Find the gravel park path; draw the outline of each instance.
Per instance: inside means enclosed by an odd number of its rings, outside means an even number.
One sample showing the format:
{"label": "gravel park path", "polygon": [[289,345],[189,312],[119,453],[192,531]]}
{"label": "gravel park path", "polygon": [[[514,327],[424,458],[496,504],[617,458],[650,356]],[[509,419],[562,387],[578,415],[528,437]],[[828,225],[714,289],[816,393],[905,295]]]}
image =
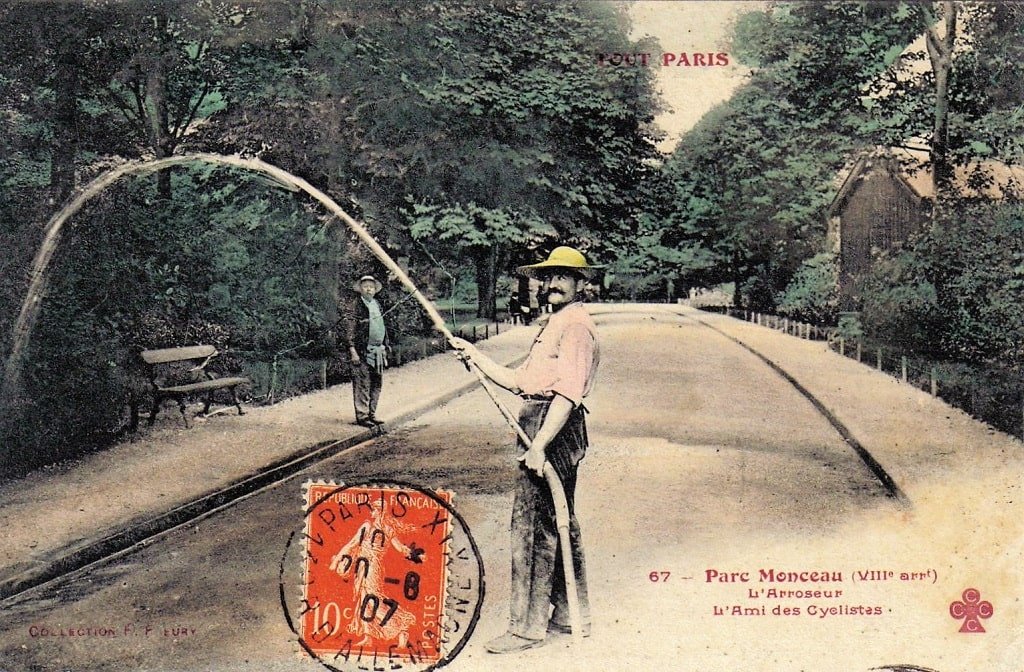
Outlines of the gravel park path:
{"label": "gravel park path", "polygon": [[[351,421],[350,391],[345,385],[235,417],[221,414],[186,431],[167,422],[128,445],[0,487],[0,513],[9,532],[2,543],[7,576],[25,576],[59,555],[247,477],[313,446],[348,437],[354,443],[120,555],[7,600],[0,636],[0,669],[48,671],[307,671],[324,669],[301,653],[285,621],[278,596],[277,573],[285,540],[301,519],[301,483],[308,479],[347,481],[390,478],[450,490],[480,549],[488,583],[477,630],[450,670],[842,670],[897,669],[1020,671],[1024,653],[1021,443],[890,377],[829,352],[827,347],[743,322],[678,306],[594,305],[603,345],[598,386],[588,400],[591,449],[581,468],[576,501],[586,546],[594,617],[593,634],[578,648],[562,637],[511,657],[487,654],[482,643],[505,630],[509,589],[508,529],[515,464],[512,433],[470,375],[450,356],[440,356],[389,372],[382,402],[388,433],[364,443]],[[971,587],[995,607],[983,633],[962,634],[949,608]],[[120,631],[128,623],[154,634],[128,637],[38,637],[38,630],[107,625]],[[524,326],[487,341],[486,348],[506,362],[524,354],[536,330]],[[877,463],[875,469],[851,446],[850,437]],[[879,476],[878,467],[897,486],[898,497]]]}

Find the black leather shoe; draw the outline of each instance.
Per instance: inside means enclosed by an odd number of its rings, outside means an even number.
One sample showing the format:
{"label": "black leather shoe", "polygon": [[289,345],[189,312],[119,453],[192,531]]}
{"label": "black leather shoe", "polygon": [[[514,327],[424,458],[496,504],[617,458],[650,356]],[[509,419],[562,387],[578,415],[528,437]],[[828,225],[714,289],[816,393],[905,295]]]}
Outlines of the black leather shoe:
{"label": "black leather shoe", "polygon": [[377,425],[369,418],[362,419],[356,420],[354,424],[364,427],[369,428],[375,428]]}

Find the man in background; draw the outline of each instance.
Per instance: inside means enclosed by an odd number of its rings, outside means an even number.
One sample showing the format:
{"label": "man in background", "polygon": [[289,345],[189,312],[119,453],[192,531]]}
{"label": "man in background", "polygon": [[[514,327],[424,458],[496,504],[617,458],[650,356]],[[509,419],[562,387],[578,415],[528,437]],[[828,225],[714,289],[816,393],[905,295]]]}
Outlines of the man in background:
{"label": "man in background", "polygon": [[375,297],[383,286],[373,275],[364,275],[352,286],[355,294],[339,307],[342,323],[342,345],[349,358],[352,378],[355,423],[371,429],[383,423],[375,417],[382,386],[383,371],[387,364],[386,347],[388,335],[381,306]]}

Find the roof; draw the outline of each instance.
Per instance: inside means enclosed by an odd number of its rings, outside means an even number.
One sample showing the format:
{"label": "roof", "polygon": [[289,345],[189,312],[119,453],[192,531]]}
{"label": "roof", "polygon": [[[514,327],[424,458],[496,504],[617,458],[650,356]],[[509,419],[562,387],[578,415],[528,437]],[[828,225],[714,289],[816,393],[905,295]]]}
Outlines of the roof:
{"label": "roof", "polygon": [[921,199],[923,195],[910,184],[900,163],[891,152],[883,148],[878,148],[862,153],[846,174],[836,196],[828,208],[828,216],[832,217],[836,211],[843,207],[865,176],[879,168],[889,173],[896,183],[904,189],[911,198]]}
{"label": "roof", "polygon": [[[952,185],[961,198],[993,200],[1016,199],[1024,198],[1024,166],[1016,166],[993,160],[982,160],[955,167]],[[935,193],[931,167],[928,163],[928,156],[926,150],[912,150],[900,148],[892,150],[903,166],[903,172],[907,181],[916,192],[924,198],[934,200]]]}
{"label": "roof", "polygon": [[[935,194],[931,167],[928,162],[928,153],[925,149],[891,148],[879,147],[862,153],[846,174],[836,196],[827,211],[830,217],[845,204],[864,176],[880,167],[888,172],[894,180],[917,199],[935,200]],[[1016,166],[993,160],[982,160],[955,167],[953,185],[960,197],[968,199],[1002,200],[1007,199],[1024,199],[1024,166]]]}

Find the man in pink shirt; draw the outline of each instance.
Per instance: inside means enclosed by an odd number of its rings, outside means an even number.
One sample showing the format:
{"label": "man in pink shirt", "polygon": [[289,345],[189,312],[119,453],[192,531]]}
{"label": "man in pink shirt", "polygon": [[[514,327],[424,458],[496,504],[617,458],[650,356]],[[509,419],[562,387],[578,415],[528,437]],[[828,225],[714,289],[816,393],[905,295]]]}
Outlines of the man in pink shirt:
{"label": "man in pink shirt", "polygon": [[519,455],[521,469],[517,478],[511,523],[512,577],[509,631],[485,645],[491,653],[510,653],[542,645],[549,633],[569,632],[567,599],[552,498],[542,474],[545,461],[549,461],[561,479],[570,510],[570,539],[585,635],[589,633],[589,613],[582,542],[573,504],[578,465],[584,456],[588,444],[583,401],[593,387],[599,356],[595,325],[582,302],[583,288],[595,270],[576,249],[558,246],[544,262],[518,268],[522,274],[539,279],[554,312],[534,342],[526,361],[515,370],[499,365],[463,339],[454,339],[451,344],[493,381],[525,399],[518,421],[531,440],[531,447]]}

